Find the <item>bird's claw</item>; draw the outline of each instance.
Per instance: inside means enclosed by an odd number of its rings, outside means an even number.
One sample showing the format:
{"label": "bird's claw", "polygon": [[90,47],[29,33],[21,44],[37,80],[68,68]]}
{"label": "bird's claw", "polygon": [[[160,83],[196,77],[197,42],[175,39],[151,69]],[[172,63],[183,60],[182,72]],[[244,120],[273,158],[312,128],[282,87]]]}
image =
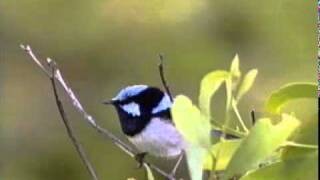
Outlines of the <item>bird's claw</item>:
{"label": "bird's claw", "polygon": [[144,159],[147,154],[146,152],[142,152],[144,153],[140,153],[136,154],[134,158],[135,158],[135,159],[138,163],[138,164],[137,168],[141,168],[143,166],[144,160]]}

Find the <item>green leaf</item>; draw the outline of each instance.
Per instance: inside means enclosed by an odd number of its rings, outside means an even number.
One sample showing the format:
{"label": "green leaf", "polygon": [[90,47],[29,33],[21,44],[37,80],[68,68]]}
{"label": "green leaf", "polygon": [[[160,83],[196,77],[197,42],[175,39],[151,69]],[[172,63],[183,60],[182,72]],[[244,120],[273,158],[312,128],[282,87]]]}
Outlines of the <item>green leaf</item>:
{"label": "green leaf", "polygon": [[178,130],[186,140],[190,143],[187,149],[185,150],[187,155],[187,160],[190,173],[192,180],[201,180],[203,172],[202,167],[203,162],[205,155],[211,144],[211,139],[210,135],[211,131],[211,126],[209,118],[200,113],[200,111],[197,107],[193,105],[191,101],[188,97],[182,95],[178,95],[175,99],[171,110],[174,122]]}
{"label": "green leaf", "polygon": [[210,134],[211,130],[211,126],[210,121],[208,117],[201,114],[198,108],[192,104],[191,100],[187,97],[182,95],[180,95],[175,98],[172,108],[172,112],[173,120],[178,130],[183,136],[187,141],[194,145],[209,149],[211,144]]}
{"label": "green leaf", "polygon": [[204,158],[207,153],[208,152],[204,149],[198,146],[193,146],[191,145],[185,150],[187,158],[187,162],[190,174],[192,180],[202,180],[203,174],[202,163],[203,165]]}
{"label": "green leaf", "polygon": [[313,152],[318,149],[318,135],[317,137],[318,131],[318,121],[317,117],[314,117],[314,119],[308,120],[303,122],[298,130],[295,134],[293,138],[290,139],[291,142],[287,142],[285,147],[283,148],[282,155],[282,159],[286,159],[294,157],[303,156],[305,155],[305,153]]}
{"label": "green leaf", "polygon": [[252,169],[257,167],[262,161],[266,159],[278,148],[285,142],[296,129],[300,123],[297,119],[291,116],[284,114],[281,121],[277,125],[272,125],[271,120],[267,118],[259,119],[255,125],[251,130],[248,136],[242,140],[240,147],[238,148],[227,167],[225,174],[224,179],[227,179],[241,175]]}
{"label": "green leaf", "polygon": [[293,159],[297,159],[304,158],[304,157],[312,155],[314,153],[318,153],[318,149],[313,148],[297,147],[288,146],[284,148],[282,154],[281,153],[281,158],[284,162],[285,161]]}
{"label": "green leaf", "polygon": [[253,84],[258,73],[258,70],[257,69],[253,69],[249,71],[245,76],[239,89],[236,100],[239,101],[243,96],[244,95],[250,90]]}
{"label": "green leaf", "polygon": [[149,166],[148,165],[144,165],[146,172],[147,176],[147,180],[155,180],[155,179],[151,170]]}
{"label": "green leaf", "polygon": [[300,127],[298,131],[294,137],[293,137],[292,141],[299,143],[310,144],[318,144],[318,139],[320,137],[316,136],[315,135],[319,133],[318,124],[319,126],[318,116],[316,115],[311,118],[313,119],[303,119],[303,122]]}
{"label": "green leaf", "polygon": [[316,95],[317,89],[317,85],[313,83],[293,83],[285,85],[278,90],[273,92],[270,97],[267,101],[266,104],[266,110],[272,113],[279,114],[281,111],[281,109],[288,101],[293,100],[299,98],[315,98],[318,96]]}
{"label": "green leaf", "polygon": [[[241,142],[241,140],[225,140],[227,141],[222,141],[212,146],[211,151],[211,153],[206,156],[205,161],[203,167],[206,170],[214,170],[218,171],[225,170],[225,169],[229,163],[233,155],[239,146]],[[213,160],[211,154],[213,155],[216,157],[215,167],[214,168],[216,169],[212,169],[213,167]]]}
{"label": "green leaf", "polygon": [[303,180],[308,180],[317,179],[318,175],[318,162],[317,164],[318,156],[318,151],[314,151],[313,153],[307,154],[306,154],[302,157],[297,158],[289,159],[276,163],[273,164],[251,172],[245,176],[240,179],[242,180],[282,180],[288,179]]}
{"label": "green leaf", "polygon": [[206,116],[211,117],[210,110],[210,105],[212,97],[221,85],[226,79],[230,78],[230,73],[226,71],[220,70],[216,71],[214,71],[208,74],[202,79],[200,87],[199,104],[200,109]]}
{"label": "green leaf", "polygon": [[241,73],[239,67],[239,59],[238,54],[236,54],[232,61],[230,69],[230,72],[233,77],[239,78],[241,75]]}

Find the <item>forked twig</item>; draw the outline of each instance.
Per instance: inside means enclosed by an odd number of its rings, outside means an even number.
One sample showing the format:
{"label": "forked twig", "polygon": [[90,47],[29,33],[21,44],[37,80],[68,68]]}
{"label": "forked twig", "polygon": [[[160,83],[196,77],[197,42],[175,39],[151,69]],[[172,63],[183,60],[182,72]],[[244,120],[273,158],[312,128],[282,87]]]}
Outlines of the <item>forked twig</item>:
{"label": "forked twig", "polygon": [[164,71],[163,64],[164,58],[162,54],[159,54],[159,56],[160,62],[158,66],[161,80],[166,92],[167,93],[169,97],[171,102],[173,102],[173,97],[170,91],[169,87],[167,83],[164,75]]}
{"label": "forked twig", "polygon": [[[75,135],[72,128],[71,124],[70,124],[66,114],[64,110],[63,104],[59,98],[55,82],[55,78],[52,76],[51,75],[50,79],[52,86],[55,99],[61,118],[64,124],[68,135],[76,149],[83,163],[90,174],[93,180],[98,180],[95,170],[93,166],[89,160],[81,144],[78,139]],[[55,74],[55,67],[51,64],[55,62],[49,61],[51,62],[49,62],[52,68],[52,73],[50,74]]]}
{"label": "forked twig", "polygon": [[[38,59],[34,54],[30,46],[26,45],[28,46],[21,45],[21,48],[26,51],[26,52],[31,58],[46,75],[50,78],[56,78],[54,79],[58,81],[53,81],[59,83],[68,96],[74,107],[80,114],[82,114],[87,123],[92,127],[100,134],[104,137],[111,140],[114,144],[127,154],[132,157],[136,156],[135,155],[134,151],[130,146],[123,142],[108,130],[103,128],[97,124],[95,119],[88,113],[85,110],[78,99],[75,95],[71,88],[69,88],[64,80],[60,71],[56,66],[57,65],[53,64],[52,65],[55,69],[53,76],[47,69]],[[143,164],[145,166],[149,166],[150,168],[158,173],[167,179],[174,180],[176,179],[155,165],[144,161]],[[48,62],[52,61],[52,60],[48,58],[47,60]],[[54,86],[52,87],[55,87],[55,83]],[[57,95],[56,98],[58,97]]]}
{"label": "forked twig", "polygon": [[172,169],[171,174],[172,176],[176,176],[175,175],[183,159],[184,155],[183,151],[182,154],[180,154],[178,158],[176,163],[175,164],[174,168]]}

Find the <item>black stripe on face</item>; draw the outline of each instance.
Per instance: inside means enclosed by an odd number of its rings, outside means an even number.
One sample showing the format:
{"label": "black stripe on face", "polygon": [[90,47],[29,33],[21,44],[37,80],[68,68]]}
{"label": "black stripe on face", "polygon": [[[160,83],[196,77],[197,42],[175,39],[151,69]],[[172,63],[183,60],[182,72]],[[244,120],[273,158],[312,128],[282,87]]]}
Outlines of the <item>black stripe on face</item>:
{"label": "black stripe on face", "polygon": [[121,105],[128,104],[132,102],[133,102],[137,103],[140,107],[141,114],[151,114],[153,108],[155,108],[161,101],[164,96],[164,92],[159,89],[160,88],[152,87],[148,87],[148,88],[136,95],[131,97],[129,97],[125,100],[120,102]]}
{"label": "black stripe on face", "polygon": [[[148,124],[153,117],[162,117],[169,120],[171,119],[170,109],[164,110],[158,113],[154,114],[152,114],[152,110],[156,107],[158,106],[164,96],[164,92],[162,92],[159,88],[153,87],[148,87],[148,88],[136,95],[131,97],[128,97],[126,100],[118,102],[116,105],[118,112],[123,132],[127,135],[129,136],[133,136],[141,132]],[[122,108],[119,106],[128,104],[133,102],[139,105],[140,115],[141,116],[133,116],[122,109]]]}
{"label": "black stripe on face", "polygon": [[143,116],[140,118],[146,119],[144,118],[150,119],[156,117],[162,118],[166,120],[172,121],[171,114],[171,108],[165,109],[157,113],[153,114],[152,111],[155,107],[156,108],[163,99],[165,97],[165,93],[161,90],[158,88],[154,87],[150,87],[138,95],[133,97],[132,96],[132,100],[140,105],[141,116]]}
{"label": "black stripe on face", "polygon": [[164,110],[152,115],[152,117],[157,117],[161,118],[165,120],[172,121],[171,110],[171,108],[167,108],[169,109]]}
{"label": "black stripe on face", "polygon": [[142,115],[137,117],[135,117],[129,114],[120,107],[117,106],[116,108],[119,115],[120,122],[123,133],[127,135],[128,136],[133,136],[140,133],[147,125],[150,121],[151,118]]}

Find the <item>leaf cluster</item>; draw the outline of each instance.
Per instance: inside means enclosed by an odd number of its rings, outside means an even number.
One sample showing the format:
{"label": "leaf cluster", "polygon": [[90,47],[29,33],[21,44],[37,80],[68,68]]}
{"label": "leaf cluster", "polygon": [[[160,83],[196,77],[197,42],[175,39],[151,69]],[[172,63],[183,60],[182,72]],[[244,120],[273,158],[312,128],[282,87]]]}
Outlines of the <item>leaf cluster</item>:
{"label": "leaf cluster", "polygon": [[[211,171],[209,179],[220,179],[224,180],[233,179],[249,180],[254,179],[272,179],[276,180],[287,179],[316,179],[318,173],[317,168],[318,146],[316,142],[311,143],[306,143],[302,141],[304,134],[310,134],[310,129],[315,136],[317,131],[307,124],[313,122],[317,123],[316,119],[307,122],[299,119],[295,116],[293,112],[286,113],[282,111],[288,102],[300,98],[316,98],[316,85],[309,83],[293,83],[286,85],[271,93],[270,97],[266,102],[265,116],[258,119],[249,127],[245,123],[238,109],[239,102],[249,91],[252,87],[258,73],[258,69],[250,69],[243,77],[239,67],[239,58],[237,54],[233,60],[229,70],[216,70],[205,75],[202,80],[200,86],[198,105],[193,104],[189,97],[183,95],[179,95],[175,98],[172,110],[173,119],[177,128],[189,144],[186,150],[187,159],[190,175],[192,180],[199,180],[203,179],[203,171]],[[223,123],[218,123],[214,118],[212,114],[210,105],[213,97],[219,88],[225,86],[226,96],[225,118]],[[213,131],[221,131],[221,137],[212,137]],[[227,134],[231,134],[240,138],[230,140],[227,138]],[[238,124],[238,128],[232,128],[229,123]],[[230,119],[231,115],[235,115],[236,118]]]}

